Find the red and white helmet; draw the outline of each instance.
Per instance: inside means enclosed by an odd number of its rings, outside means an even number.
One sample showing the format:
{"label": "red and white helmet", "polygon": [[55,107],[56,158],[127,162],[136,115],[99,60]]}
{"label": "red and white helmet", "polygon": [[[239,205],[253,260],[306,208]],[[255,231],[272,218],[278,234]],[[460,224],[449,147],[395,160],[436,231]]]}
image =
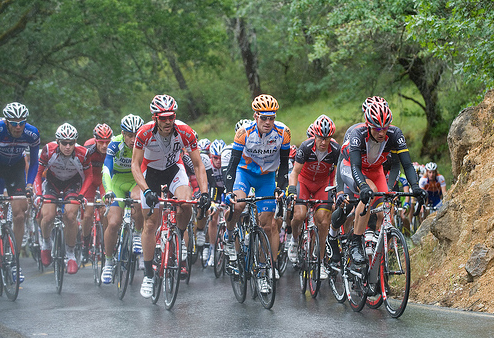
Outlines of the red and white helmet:
{"label": "red and white helmet", "polygon": [[58,127],[56,131],[56,135],[55,135],[57,140],[75,140],[78,138],[78,134],[77,129],[68,123],[65,123]]}
{"label": "red and white helmet", "polygon": [[323,115],[319,116],[313,124],[313,127],[315,135],[326,138],[330,137],[334,134],[335,130],[335,125],[333,121],[327,116],[323,114]]}
{"label": "red and white helmet", "polygon": [[307,137],[308,138],[315,137],[315,134],[313,122],[312,124],[310,124],[308,128],[306,133]]}
{"label": "red and white helmet", "polygon": [[93,135],[95,139],[102,140],[109,140],[112,138],[113,134],[111,127],[104,123],[105,124],[97,124],[93,131]]}
{"label": "red and white helmet", "polygon": [[392,115],[391,111],[388,106],[383,103],[379,102],[374,102],[368,106],[364,114],[367,126],[371,127],[380,128],[388,127],[392,121]]}
{"label": "red and white helmet", "polygon": [[174,115],[176,110],[178,106],[174,98],[168,95],[165,94],[161,95],[156,95],[153,99],[150,105],[150,110],[152,114],[157,114],[161,116],[167,116]]}
{"label": "red and white helmet", "polygon": [[372,96],[374,97],[369,97],[363,102],[362,107],[362,111],[365,115],[365,112],[370,105],[375,102],[382,103],[386,106],[390,107],[389,106],[387,102],[384,98],[377,96]]}

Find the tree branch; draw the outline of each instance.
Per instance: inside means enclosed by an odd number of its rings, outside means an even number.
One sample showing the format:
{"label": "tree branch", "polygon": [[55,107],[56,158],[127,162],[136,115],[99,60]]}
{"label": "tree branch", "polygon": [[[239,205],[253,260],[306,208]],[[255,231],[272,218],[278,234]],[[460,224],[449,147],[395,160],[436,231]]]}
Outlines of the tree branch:
{"label": "tree branch", "polygon": [[25,29],[27,24],[31,18],[35,16],[38,12],[40,7],[37,1],[33,7],[27,10],[22,16],[17,23],[0,36],[0,46],[6,44],[9,40],[13,38],[20,33]]}
{"label": "tree branch", "polygon": [[406,99],[411,101],[415,103],[421,107],[425,112],[426,110],[426,109],[424,105],[423,105],[419,102],[413,98],[411,97],[409,97],[400,93],[398,93],[399,96]]}

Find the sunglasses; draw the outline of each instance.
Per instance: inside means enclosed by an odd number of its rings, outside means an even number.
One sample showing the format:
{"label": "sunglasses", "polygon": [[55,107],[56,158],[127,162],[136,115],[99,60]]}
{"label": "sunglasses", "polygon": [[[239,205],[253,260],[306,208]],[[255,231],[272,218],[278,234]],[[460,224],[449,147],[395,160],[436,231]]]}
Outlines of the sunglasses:
{"label": "sunglasses", "polygon": [[259,118],[263,121],[269,120],[270,121],[274,121],[276,117],[277,116],[270,116],[260,115]]}
{"label": "sunglasses", "polygon": [[377,132],[386,131],[387,131],[389,127],[385,127],[381,128],[371,128]]}
{"label": "sunglasses", "polygon": [[75,144],[76,142],[74,141],[59,141],[60,145],[67,146],[71,145],[70,146],[76,145]]}
{"label": "sunglasses", "polygon": [[8,120],[8,123],[14,127],[20,126],[24,126],[26,124],[26,120],[18,121],[12,121]]}
{"label": "sunglasses", "polygon": [[175,115],[171,115],[169,116],[158,116],[158,119],[161,121],[170,121],[175,119]]}

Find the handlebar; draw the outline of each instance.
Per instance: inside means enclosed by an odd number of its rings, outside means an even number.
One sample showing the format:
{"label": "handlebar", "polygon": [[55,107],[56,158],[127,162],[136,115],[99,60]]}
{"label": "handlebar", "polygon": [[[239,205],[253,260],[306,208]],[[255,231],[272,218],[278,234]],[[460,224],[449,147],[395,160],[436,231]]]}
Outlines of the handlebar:
{"label": "handlebar", "polygon": [[255,197],[248,197],[237,199],[236,200],[231,202],[229,206],[229,213],[227,221],[230,222],[233,216],[234,203],[244,203],[242,202],[250,203],[254,203],[258,201],[265,200],[269,200],[276,199],[276,197],[274,196],[265,196],[257,197],[253,196]]}
{"label": "handlebar", "polygon": [[[162,199],[164,198],[159,198],[159,204],[160,204],[164,205],[168,203],[177,205],[184,204],[198,205],[200,201],[194,200],[179,200],[174,198],[170,198]],[[206,210],[204,208],[200,208],[200,213],[197,219],[200,220],[204,218]],[[150,206],[150,209],[147,215],[148,217],[152,215],[155,207],[157,205],[152,205],[154,206]]]}
{"label": "handlebar", "polygon": [[[81,219],[85,218],[84,217],[84,208],[85,204],[78,200],[74,199],[65,200],[57,199],[50,199],[42,198],[41,203],[41,205],[46,203],[51,204],[61,205],[76,204],[80,206],[81,212]],[[41,210],[41,206],[39,209],[39,213]]]}
{"label": "handlebar", "polygon": [[[373,192],[373,196],[371,199],[374,197],[384,197],[388,199],[394,199],[400,197],[414,197],[414,194],[409,192],[401,192],[391,191],[389,192]],[[424,201],[417,199],[419,207],[418,206],[417,211],[414,212],[413,216],[418,216],[419,212],[420,212],[420,208],[424,203]],[[360,213],[360,216],[364,216],[368,211],[370,204],[370,199],[369,202],[366,204],[362,213]]]}

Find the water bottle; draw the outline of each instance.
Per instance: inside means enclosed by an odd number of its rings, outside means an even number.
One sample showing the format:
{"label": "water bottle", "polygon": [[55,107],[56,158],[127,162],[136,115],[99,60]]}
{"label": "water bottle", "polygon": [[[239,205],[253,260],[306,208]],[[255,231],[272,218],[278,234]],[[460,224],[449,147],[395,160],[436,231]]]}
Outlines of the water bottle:
{"label": "water bottle", "polygon": [[374,247],[375,245],[373,241],[374,233],[374,231],[367,229],[365,232],[365,250],[367,255],[372,255],[373,253]]}
{"label": "water bottle", "polygon": [[249,245],[250,235],[251,234],[247,233],[246,232],[244,240],[244,244],[247,246]]}

